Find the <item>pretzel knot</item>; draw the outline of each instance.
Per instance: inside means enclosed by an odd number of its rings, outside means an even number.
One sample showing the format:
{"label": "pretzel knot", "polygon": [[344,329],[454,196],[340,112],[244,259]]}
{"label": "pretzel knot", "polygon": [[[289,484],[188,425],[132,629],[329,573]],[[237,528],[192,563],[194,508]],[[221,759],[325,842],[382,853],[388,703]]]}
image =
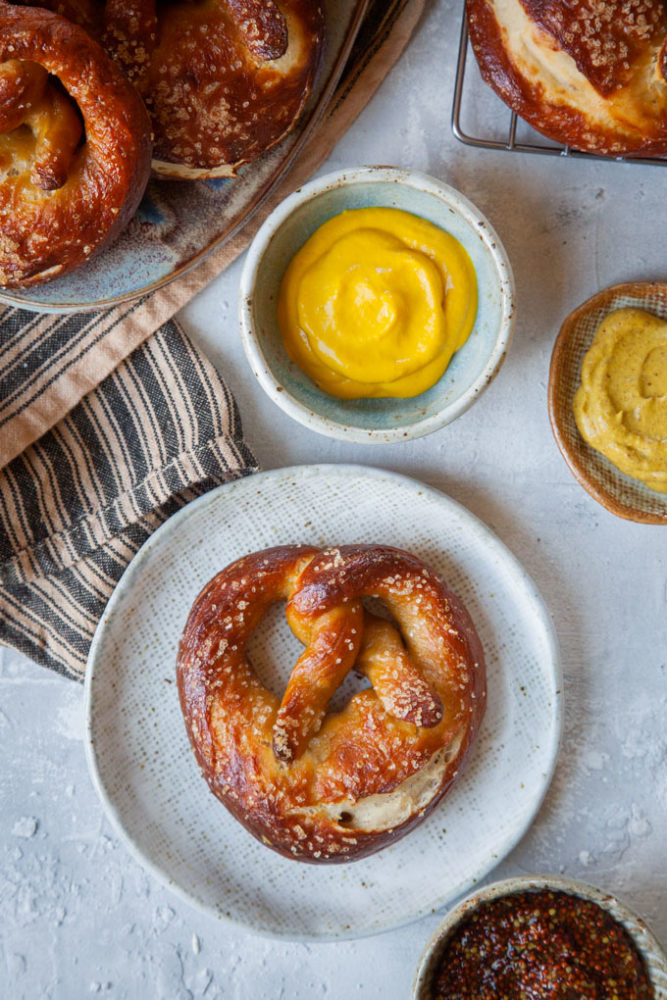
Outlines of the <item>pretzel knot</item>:
{"label": "pretzel knot", "polygon": [[[180,643],[177,672],[181,704],[195,754],[213,792],[253,835],[280,853],[310,862],[350,861],[369,854],[406,833],[437,804],[456,779],[483,717],[486,694],[484,657],[480,642],[466,609],[435,575],[413,555],[391,547],[358,545],[323,550],[301,546],[278,547],[249,555],[230,565],[210,581],[193,604]],[[247,641],[271,604],[285,599],[288,624],[305,648],[294,667],[281,702],[261,682],[247,656]],[[327,710],[333,694],[352,668],[372,685],[354,694],[341,711]],[[367,611],[362,600],[366,597],[379,597],[392,620]]]}
{"label": "pretzel knot", "polygon": [[138,206],[150,173],[150,123],[139,96],[104,51],[81,28],[46,10],[10,6],[0,1],[0,287],[16,287],[41,283],[79,266],[118,234]]}

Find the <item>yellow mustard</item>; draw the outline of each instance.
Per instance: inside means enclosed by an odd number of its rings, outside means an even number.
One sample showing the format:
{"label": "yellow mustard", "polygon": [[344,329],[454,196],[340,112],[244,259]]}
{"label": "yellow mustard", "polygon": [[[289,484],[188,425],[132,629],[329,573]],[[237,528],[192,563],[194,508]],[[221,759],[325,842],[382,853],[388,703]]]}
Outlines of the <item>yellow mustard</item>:
{"label": "yellow mustard", "polygon": [[573,406],[576,422],[582,436],[591,446],[604,455],[620,470],[658,492],[667,492],[667,322],[643,310],[630,308],[613,311],[601,323],[582,365],[582,383],[576,394]]}
{"label": "yellow mustard", "polygon": [[411,397],[426,391],[442,376],[453,355],[466,341],[474,324],[477,308],[477,283],[473,265],[465,249],[454,237],[425,219],[394,208],[374,207],[346,211],[323,224],[295,255],[284,276],[279,293],[278,318],[287,354],[325,391],[340,398],[383,397]]}

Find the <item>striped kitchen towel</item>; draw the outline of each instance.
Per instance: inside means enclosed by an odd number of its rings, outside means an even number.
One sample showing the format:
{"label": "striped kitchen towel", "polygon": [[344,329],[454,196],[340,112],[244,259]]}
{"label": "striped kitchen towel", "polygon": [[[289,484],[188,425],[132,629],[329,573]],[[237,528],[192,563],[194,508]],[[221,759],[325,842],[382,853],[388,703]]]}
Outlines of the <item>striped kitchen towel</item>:
{"label": "striped kitchen towel", "polygon": [[[0,471],[0,641],[17,648],[38,662],[72,678],[82,679],[93,634],[115,584],[139,547],[171,513],[214,486],[256,470],[255,459],[243,441],[240,418],[234,398],[215,368],[196,350],[179,326],[172,320],[145,342],[58,424]],[[26,312],[20,325],[14,312],[10,331],[0,324],[0,337],[6,349],[11,338],[18,347],[38,318]],[[49,329],[43,335],[43,351],[49,351]]]}

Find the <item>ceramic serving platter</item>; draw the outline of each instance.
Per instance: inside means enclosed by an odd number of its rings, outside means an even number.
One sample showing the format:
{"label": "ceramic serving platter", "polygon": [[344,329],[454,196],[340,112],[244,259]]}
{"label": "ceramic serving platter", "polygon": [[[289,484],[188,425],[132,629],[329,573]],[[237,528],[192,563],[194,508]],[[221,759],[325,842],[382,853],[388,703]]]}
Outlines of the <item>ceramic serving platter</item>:
{"label": "ceramic serving platter", "polygon": [[[364,467],[323,465],[288,468],[256,475],[213,490],[170,518],[141,549],[119,583],[96,633],[86,674],[87,752],[92,776],[109,816],[137,858],[182,898],[210,914],[272,936],[296,939],[335,939],[365,936],[406,923],[448,903],[485,875],[517,843],[537,812],[553,771],[561,727],[561,686],[556,644],[549,617],[533,584],[511,553],[475,516],[439,492],[404,476]],[[246,553],[277,544],[304,543],[322,545],[353,543],[383,543],[406,548],[427,562],[465,602],[483,641],[488,669],[488,711],[462,779],[426,821],[399,842],[366,859],[343,865],[308,865],[283,858],[256,841],[213,796],[200,773],[186,735],[175,682],[176,647],[192,602],[202,587],[222,567]],[[249,654],[265,684],[280,693],[301,648],[284,621],[284,609],[277,604],[254,635]]]}
{"label": "ceramic serving platter", "polygon": [[241,169],[237,178],[200,181],[181,181],[151,180],[138,212],[116,242],[81,268],[41,287],[24,290],[0,290],[0,302],[36,311],[63,312],[93,310],[123,303],[152,292],[187,271],[238,231],[274,189],[313,133],[325,110],[339,80],[368,4],[368,0],[325,0],[327,20],[327,39],[323,63],[307,106],[296,127],[281,143],[257,161]]}

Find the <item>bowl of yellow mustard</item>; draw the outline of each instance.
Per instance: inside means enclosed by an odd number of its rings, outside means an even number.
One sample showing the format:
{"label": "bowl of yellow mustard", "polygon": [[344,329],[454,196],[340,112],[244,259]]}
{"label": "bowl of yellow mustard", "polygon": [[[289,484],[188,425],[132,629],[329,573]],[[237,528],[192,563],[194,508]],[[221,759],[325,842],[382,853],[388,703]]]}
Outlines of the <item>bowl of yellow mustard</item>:
{"label": "bowl of yellow mustard", "polygon": [[310,182],[283,201],[263,223],[248,251],[241,279],[240,320],[244,349],[255,376],[272,400],[293,418],[318,433],[355,442],[382,443],[425,435],[447,424],[468,409],[494,377],[504,359],[511,339],[515,312],[513,276],[507,255],[490,223],[459,191],[436,179],[414,171],[371,167],[341,171]]}

